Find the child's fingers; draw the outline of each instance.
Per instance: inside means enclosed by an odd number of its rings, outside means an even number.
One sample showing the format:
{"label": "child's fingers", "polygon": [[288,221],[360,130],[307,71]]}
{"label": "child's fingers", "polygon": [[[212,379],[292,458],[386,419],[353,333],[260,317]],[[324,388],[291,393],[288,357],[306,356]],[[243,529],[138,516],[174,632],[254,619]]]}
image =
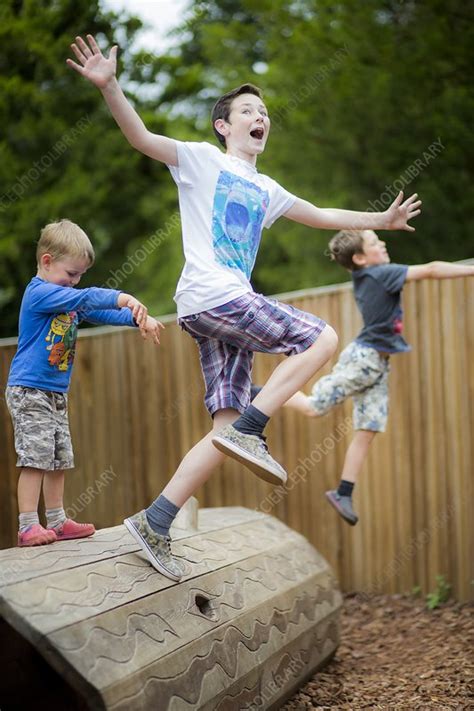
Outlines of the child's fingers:
{"label": "child's fingers", "polygon": [[94,54],[101,54],[100,48],[99,47],[95,39],[91,34],[87,34],[86,36],[89,43],[89,45],[91,49]]}
{"label": "child's fingers", "polygon": [[67,65],[74,69],[75,70],[82,75],[84,75],[84,71],[83,67],[79,65],[72,60],[68,58],[66,61]]}
{"label": "child's fingers", "polygon": [[393,203],[393,207],[397,207],[402,203],[403,199],[403,191],[400,191]]}
{"label": "child's fingers", "polygon": [[140,324],[144,326],[147,318],[147,309],[144,305],[140,304],[139,307],[138,313],[138,317],[137,319]]}
{"label": "child's fingers", "polygon": [[132,313],[135,320],[139,326],[142,326],[147,317],[147,309],[144,305],[137,301],[132,308]]}
{"label": "child's fingers", "polygon": [[73,52],[76,56],[76,57],[82,65],[85,65],[87,61],[87,57],[86,57],[75,43],[73,43],[70,45]]}
{"label": "child's fingers", "polygon": [[87,59],[88,58],[92,57],[92,52],[91,50],[85,42],[80,36],[76,36],[76,42],[78,46]]}

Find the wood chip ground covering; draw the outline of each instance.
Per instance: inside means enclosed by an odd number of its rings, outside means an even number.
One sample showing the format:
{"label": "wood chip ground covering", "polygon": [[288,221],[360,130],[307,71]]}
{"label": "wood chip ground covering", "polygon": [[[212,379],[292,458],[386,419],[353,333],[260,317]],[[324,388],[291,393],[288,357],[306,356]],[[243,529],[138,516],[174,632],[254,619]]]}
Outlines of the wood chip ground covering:
{"label": "wood chip ground covering", "polygon": [[405,596],[374,596],[369,599],[354,595],[346,595],[341,620],[341,643],[332,661],[299,690],[282,708],[286,711],[309,709],[384,709],[410,711],[420,709],[474,709],[474,603],[463,604],[447,603],[431,611],[427,609],[423,599]]}

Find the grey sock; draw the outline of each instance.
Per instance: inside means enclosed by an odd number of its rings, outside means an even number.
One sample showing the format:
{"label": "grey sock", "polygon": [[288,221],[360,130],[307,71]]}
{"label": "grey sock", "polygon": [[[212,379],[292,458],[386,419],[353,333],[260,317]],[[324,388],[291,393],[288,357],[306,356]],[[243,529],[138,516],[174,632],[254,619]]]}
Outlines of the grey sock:
{"label": "grey sock", "polygon": [[19,515],[19,529],[20,533],[24,532],[28,527],[35,524],[39,524],[39,517],[37,511],[21,513]]}
{"label": "grey sock", "polygon": [[151,528],[158,534],[166,536],[169,534],[169,529],[180,508],[170,501],[165,496],[161,495],[145,510],[147,520]]}
{"label": "grey sock", "polygon": [[248,434],[262,437],[264,428],[268,422],[270,418],[251,404],[250,404],[243,414],[235,421],[232,424],[235,429],[244,434]]}
{"label": "grey sock", "polygon": [[53,528],[58,526],[64,522],[67,518],[65,512],[63,508],[56,508],[52,509],[46,509],[47,524],[47,528]]}
{"label": "grey sock", "polygon": [[251,392],[250,397],[251,403],[254,399],[262,389],[262,386],[260,386],[252,384],[251,387]]}

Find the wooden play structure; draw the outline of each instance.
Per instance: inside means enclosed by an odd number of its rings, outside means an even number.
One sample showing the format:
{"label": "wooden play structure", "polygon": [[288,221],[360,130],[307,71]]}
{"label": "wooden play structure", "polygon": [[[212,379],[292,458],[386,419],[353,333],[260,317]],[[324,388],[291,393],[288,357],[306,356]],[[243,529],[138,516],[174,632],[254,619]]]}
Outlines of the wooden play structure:
{"label": "wooden play structure", "polygon": [[158,711],[262,709],[276,708],[335,653],[338,643],[338,619],[342,599],[329,565],[306,539],[272,516],[240,507],[201,509],[197,529],[195,516],[182,517],[172,529],[175,553],[185,560],[189,571],[178,585],[154,571],[123,525],[100,530],[92,538],[27,549],[8,549],[0,552],[0,709],[25,708],[34,703],[34,708],[100,709]]}

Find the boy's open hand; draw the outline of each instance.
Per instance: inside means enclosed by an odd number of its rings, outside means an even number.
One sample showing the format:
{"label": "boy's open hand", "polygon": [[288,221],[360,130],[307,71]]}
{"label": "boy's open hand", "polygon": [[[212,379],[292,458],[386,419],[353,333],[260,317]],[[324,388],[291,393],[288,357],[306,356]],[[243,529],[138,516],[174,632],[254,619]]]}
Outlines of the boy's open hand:
{"label": "boy's open hand", "polygon": [[408,224],[408,221],[420,214],[421,201],[416,193],[403,202],[403,193],[401,190],[397,197],[391,205],[385,212],[387,219],[387,229],[392,230],[404,230],[414,232],[415,228]]}
{"label": "boy's open hand", "polygon": [[88,45],[80,36],[76,37],[76,42],[70,45],[80,64],[79,64],[68,58],[65,63],[91,82],[100,89],[104,89],[112,78],[114,78],[116,73],[116,66],[117,46],[113,46],[110,51],[108,58],[104,57],[95,40],[92,35],[87,35]]}
{"label": "boy's open hand", "polygon": [[151,316],[147,316],[147,318],[144,324],[140,329],[141,334],[145,339],[150,338],[155,345],[160,345],[160,329],[164,329],[164,325]]}
{"label": "boy's open hand", "polygon": [[133,296],[122,292],[119,296],[117,304],[121,308],[125,307],[129,308],[138,327],[143,328],[146,322],[148,314],[147,306],[145,306]]}

